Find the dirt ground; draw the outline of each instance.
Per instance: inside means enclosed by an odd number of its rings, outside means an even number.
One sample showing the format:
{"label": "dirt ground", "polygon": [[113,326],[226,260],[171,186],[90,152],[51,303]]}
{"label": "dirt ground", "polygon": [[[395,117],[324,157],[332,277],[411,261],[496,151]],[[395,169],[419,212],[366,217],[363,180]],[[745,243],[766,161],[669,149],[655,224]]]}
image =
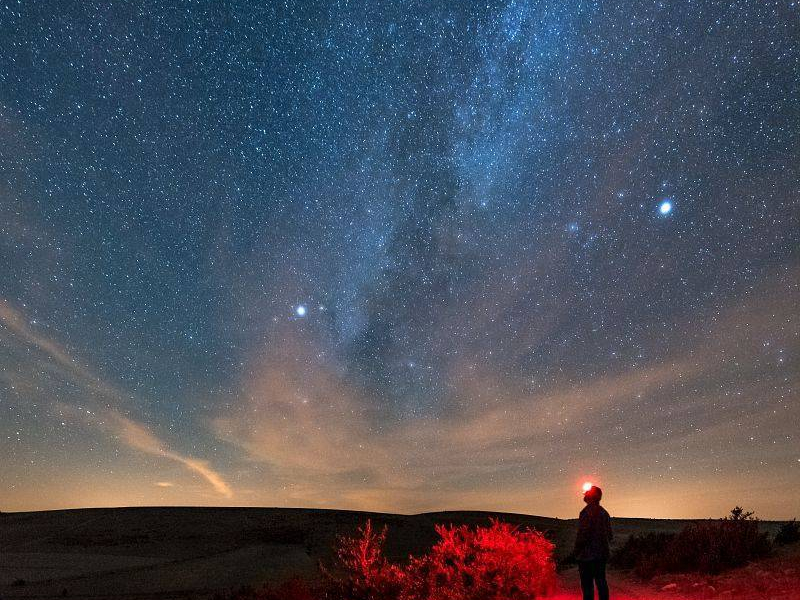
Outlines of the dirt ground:
{"label": "dirt ground", "polygon": [[[557,543],[557,556],[567,553],[574,539],[575,521],[523,515],[476,512],[455,512],[407,515],[300,509],[202,508],[128,508],[120,509],[92,509],[30,513],[7,513],[0,515],[0,598],[75,598],[200,599],[247,584],[275,583],[295,575],[305,577],[318,572],[318,562],[330,562],[337,535],[350,535],[369,518],[378,526],[388,525],[387,556],[396,560],[426,551],[436,540],[434,523],[485,524],[491,516],[545,532]],[[749,569],[740,579],[687,580],[678,577],[643,585],[612,572],[613,599],[657,598],[746,598],[750,600],[800,598],[789,591],[798,587],[797,555],[779,557]],[[629,534],[647,531],[678,531],[687,521],[636,519],[614,519],[617,540],[624,540]],[[579,598],[575,568],[563,573],[561,600]],[[766,522],[766,529],[778,526]]]}
{"label": "dirt ground", "polygon": [[[796,544],[791,547],[776,549],[773,557],[715,576],[694,574],[664,575],[647,582],[638,581],[624,573],[609,571],[609,580],[612,600],[705,600],[712,599],[729,600],[800,600],[800,545]],[[581,600],[577,569],[571,569],[561,574],[562,591],[550,600]]]}

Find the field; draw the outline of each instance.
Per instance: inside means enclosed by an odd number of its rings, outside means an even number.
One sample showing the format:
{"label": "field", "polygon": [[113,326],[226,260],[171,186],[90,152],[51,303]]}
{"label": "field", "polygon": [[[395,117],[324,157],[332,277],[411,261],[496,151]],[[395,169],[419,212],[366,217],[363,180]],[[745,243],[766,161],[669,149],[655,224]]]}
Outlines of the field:
{"label": "field", "polygon": [[[0,598],[140,598],[145,599],[206,598],[243,585],[278,582],[294,575],[315,577],[319,561],[331,562],[333,545],[338,535],[352,534],[366,519],[390,527],[386,554],[397,559],[425,551],[435,540],[434,523],[485,524],[491,516],[549,533],[557,545],[557,557],[569,552],[575,532],[576,521],[524,515],[476,512],[453,512],[402,515],[306,509],[250,508],[118,508],[0,514]],[[630,598],[645,598],[654,593],[663,598],[714,597],[735,588],[736,582],[679,578],[658,581],[643,587],[616,576],[617,588]],[[775,595],[797,583],[796,554],[777,557],[763,567],[750,567],[748,582],[764,579],[761,586]],[[635,519],[614,519],[616,539],[622,541],[628,534],[649,531],[678,531],[687,521]],[[572,569],[563,573],[567,598],[574,598],[575,577]],[[756,596],[752,598],[797,598],[790,595]],[[764,527],[772,531],[779,524],[765,523]]]}

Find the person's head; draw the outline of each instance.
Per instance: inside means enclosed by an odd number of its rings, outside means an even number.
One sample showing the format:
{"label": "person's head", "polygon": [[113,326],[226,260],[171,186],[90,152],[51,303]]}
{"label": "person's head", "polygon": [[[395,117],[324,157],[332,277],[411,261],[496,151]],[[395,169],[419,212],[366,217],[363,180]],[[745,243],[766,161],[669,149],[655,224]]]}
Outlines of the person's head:
{"label": "person's head", "polygon": [[599,503],[602,497],[602,491],[598,486],[593,486],[585,492],[583,500],[588,504],[595,504]]}

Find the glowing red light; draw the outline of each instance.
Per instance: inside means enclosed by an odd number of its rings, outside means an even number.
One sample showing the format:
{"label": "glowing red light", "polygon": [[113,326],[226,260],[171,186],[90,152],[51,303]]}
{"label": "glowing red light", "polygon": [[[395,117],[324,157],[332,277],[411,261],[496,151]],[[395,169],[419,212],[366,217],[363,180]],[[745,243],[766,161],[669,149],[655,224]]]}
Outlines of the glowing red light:
{"label": "glowing red light", "polygon": [[590,482],[585,482],[582,487],[583,492],[588,492],[593,486],[594,485]]}

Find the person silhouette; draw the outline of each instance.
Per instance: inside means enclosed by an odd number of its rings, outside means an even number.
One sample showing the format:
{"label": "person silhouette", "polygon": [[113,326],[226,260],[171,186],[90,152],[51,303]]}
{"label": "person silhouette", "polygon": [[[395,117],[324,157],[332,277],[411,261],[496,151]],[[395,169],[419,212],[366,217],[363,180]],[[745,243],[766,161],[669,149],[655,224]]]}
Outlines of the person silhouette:
{"label": "person silhouette", "polygon": [[609,555],[609,544],[613,537],[609,513],[600,504],[602,490],[596,486],[591,486],[585,493],[583,498],[586,505],[580,512],[578,530],[572,555],[578,563],[583,600],[594,600],[594,589],[596,585],[599,600],[609,600],[609,590],[606,578],[606,565]]}

